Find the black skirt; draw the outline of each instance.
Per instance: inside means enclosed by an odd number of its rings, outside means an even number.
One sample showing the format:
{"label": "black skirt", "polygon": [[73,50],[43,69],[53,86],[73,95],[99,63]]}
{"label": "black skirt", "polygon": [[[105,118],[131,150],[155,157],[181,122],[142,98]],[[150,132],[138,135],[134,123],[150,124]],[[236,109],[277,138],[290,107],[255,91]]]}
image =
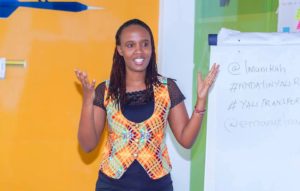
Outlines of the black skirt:
{"label": "black skirt", "polygon": [[96,185],[96,191],[173,191],[173,187],[171,178],[170,174],[168,174],[161,178],[155,180],[150,178],[142,166],[135,160],[132,164],[126,171],[120,179],[114,179],[104,174],[103,172],[99,171],[99,174],[98,179]]}

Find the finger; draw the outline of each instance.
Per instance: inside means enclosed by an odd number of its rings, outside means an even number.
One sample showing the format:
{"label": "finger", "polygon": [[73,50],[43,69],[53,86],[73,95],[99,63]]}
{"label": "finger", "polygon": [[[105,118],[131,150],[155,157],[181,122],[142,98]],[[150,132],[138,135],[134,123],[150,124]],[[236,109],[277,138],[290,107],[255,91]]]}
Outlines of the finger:
{"label": "finger", "polygon": [[210,84],[213,85],[211,84],[215,83],[217,75],[217,71],[213,73],[212,72],[212,76],[210,80]]}
{"label": "finger", "polygon": [[221,65],[215,64],[214,67],[214,71],[218,71],[220,66]]}
{"label": "finger", "polygon": [[218,71],[219,65],[217,65],[214,63],[210,71],[209,72],[208,76],[207,77],[207,78],[209,81],[214,80]]}
{"label": "finger", "polygon": [[78,79],[81,83],[83,86],[85,84],[84,79],[85,81],[84,77],[83,72],[79,70],[75,70],[76,75]]}
{"label": "finger", "polygon": [[216,65],[216,63],[212,69],[212,73],[217,73],[219,69],[219,65]]}
{"label": "finger", "polygon": [[213,79],[213,74],[211,70],[206,77],[205,80],[206,82],[211,83],[211,82]]}
{"label": "finger", "polygon": [[82,72],[80,70],[76,70],[75,73],[78,80],[82,83],[83,83]]}
{"label": "finger", "polygon": [[94,78],[91,83],[91,87],[94,88],[95,86],[96,80]]}
{"label": "finger", "polygon": [[216,63],[214,63],[210,68],[210,72],[214,70],[216,67]]}
{"label": "finger", "polygon": [[79,75],[80,71],[76,68],[75,67],[74,71],[77,78],[79,78]]}
{"label": "finger", "polygon": [[75,70],[75,72],[80,78],[82,75],[82,71],[78,70]]}
{"label": "finger", "polygon": [[88,76],[86,72],[83,72],[82,74],[83,82],[86,87],[89,87],[89,83],[90,85],[88,78]]}
{"label": "finger", "polygon": [[83,86],[86,86],[85,77],[84,73],[81,71],[79,71],[78,74],[78,78]]}
{"label": "finger", "polygon": [[214,81],[215,77],[214,79],[214,74],[213,76],[211,72],[210,76],[209,74],[205,80],[208,85],[211,86]]}
{"label": "finger", "polygon": [[219,65],[218,65],[215,63],[214,63],[210,71],[210,73],[215,73],[217,70]]}
{"label": "finger", "polygon": [[214,63],[211,68],[212,68],[212,69],[216,67],[216,63]]}
{"label": "finger", "polygon": [[212,75],[213,80],[215,80],[216,77],[218,73],[219,69],[219,65],[216,65],[214,69],[213,70],[211,75]]}

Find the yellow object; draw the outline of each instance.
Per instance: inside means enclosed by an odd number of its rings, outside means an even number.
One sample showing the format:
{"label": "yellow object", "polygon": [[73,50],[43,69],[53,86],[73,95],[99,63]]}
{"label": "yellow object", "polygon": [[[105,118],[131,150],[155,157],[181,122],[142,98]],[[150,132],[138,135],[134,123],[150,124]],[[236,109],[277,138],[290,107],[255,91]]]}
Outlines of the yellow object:
{"label": "yellow object", "polygon": [[22,66],[26,67],[26,61],[24,60],[6,60],[6,65],[18,66]]}
{"label": "yellow object", "polygon": [[89,0],[83,2],[89,5],[105,7],[105,9],[97,11],[86,11],[76,13],[57,11],[21,8],[8,18],[0,21],[0,56],[8,58],[22,58],[28,63],[30,67],[6,67],[6,80],[0,80],[0,191],[94,191],[103,149],[103,144],[106,140],[102,137],[96,150],[87,154],[80,149],[77,139],[77,133],[82,102],[82,92],[73,70],[77,68],[87,72],[90,80],[95,79],[97,83],[109,78],[114,48],[114,36],[119,26],[128,19],[137,18],[146,22],[152,28],[157,44],[159,0],[111,0],[107,1],[101,0]]}
{"label": "yellow object", "polygon": [[297,10],[296,18],[299,22],[300,19],[300,9]]}

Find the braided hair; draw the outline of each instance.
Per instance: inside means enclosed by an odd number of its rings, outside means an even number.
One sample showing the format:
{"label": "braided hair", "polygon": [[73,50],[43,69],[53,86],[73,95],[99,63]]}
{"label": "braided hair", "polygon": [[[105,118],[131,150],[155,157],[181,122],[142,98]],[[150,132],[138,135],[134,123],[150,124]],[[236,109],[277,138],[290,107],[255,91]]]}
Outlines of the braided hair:
{"label": "braided hair", "polygon": [[160,84],[159,79],[158,81],[158,76],[160,76],[157,71],[156,57],[153,34],[150,28],[147,24],[140,20],[136,19],[131,19],[133,20],[129,20],[120,26],[115,36],[115,40],[116,44],[113,57],[113,63],[110,76],[110,80],[107,99],[113,99],[118,106],[124,106],[126,99],[126,72],[125,61],[123,57],[118,53],[117,46],[121,45],[121,41],[120,37],[124,29],[132,25],[137,25],[143,27],[149,33],[151,41],[152,51],[151,57],[148,65],[146,69],[146,74],[145,78],[146,90],[150,90],[151,86]]}

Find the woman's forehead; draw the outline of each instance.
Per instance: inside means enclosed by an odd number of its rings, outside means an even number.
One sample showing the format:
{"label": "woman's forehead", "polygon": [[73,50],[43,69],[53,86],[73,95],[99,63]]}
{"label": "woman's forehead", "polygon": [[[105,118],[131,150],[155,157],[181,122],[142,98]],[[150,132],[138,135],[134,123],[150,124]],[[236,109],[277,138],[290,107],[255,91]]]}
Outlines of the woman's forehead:
{"label": "woman's forehead", "polygon": [[149,33],[144,27],[137,25],[131,25],[125,28],[124,28],[120,36],[122,42],[122,40],[126,40],[125,41],[132,39],[139,39],[150,40],[150,38],[151,38]]}

